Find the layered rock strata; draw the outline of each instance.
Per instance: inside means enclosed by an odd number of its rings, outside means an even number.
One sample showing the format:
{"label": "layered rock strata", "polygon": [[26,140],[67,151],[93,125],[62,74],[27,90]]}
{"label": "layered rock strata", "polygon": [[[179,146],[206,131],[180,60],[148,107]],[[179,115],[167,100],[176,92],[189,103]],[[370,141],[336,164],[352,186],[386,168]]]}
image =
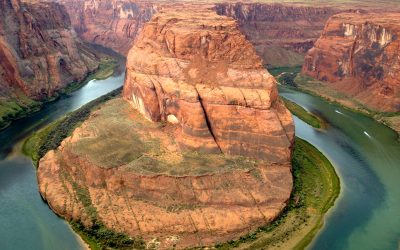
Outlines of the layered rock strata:
{"label": "layered rock strata", "polygon": [[323,30],[325,22],[333,15],[341,11],[346,11],[338,8],[326,7],[301,6],[274,4],[252,3],[219,3],[215,7],[218,14],[228,16],[237,20],[241,30],[254,46],[258,54],[263,60],[265,65],[269,67],[289,66],[300,65],[302,64],[305,53],[310,49],[321,34]]}
{"label": "layered rock strata", "polygon": [[354,98],[362,103],[368,108],[380,111],[396,112],[400,111],[400,77],[398,73],[400,69],[400,59],[399,55],[400,41],[400,13],[369,13],[363,14],[349,13],[336,15],[330,18],[326,25],[323,33],[314,46],[307,54],[303,67],[303,73],[323,81],[329,82],[331,86],[343,93]]}
{"label": "layered rock strata", "polygon": [[14,91],[21,91],[29,97],[40,100],[52,96],[59,90],[66,87],[69,83],[82,80],[90,72],[98,67],[97,59],[94,53],[79,40],[71,27],[69,16],[63,6],[57,3],[48,2],[21,3],[17,0],[0,0],[0,85],[2,89],[1,94],[6,99],[13,95]]}
{"label": "layered rock strata", "polygon": [[144,23],[148,21],[156,11],[157,7],[151,2],[144,2],[124,0],[63,0],[62,2],[66,7],[71,16],[73,26],[80,37],[85,41],[101,45],[105,47],[110,48],[123,55],[126,55],[131,47],[134,40]]}
{"label": "layered rock strata", "polygon": [[137,41],[128,54],[126,77],[123,94],[126,99],[148,119],[154,121],[166,121],[178,124],[179,128],[176,133],[176,139],[182,148],[207,152],[246,156],[276,163],[286,163],[290,161],[291,150],[294,134],[294,127],[290,113],[279,98],[275,79],[263,68],[262,61],[256,54],[252,46],[240,32],[236,23],[232,18],[221,16],[208,9],[191,9],[187,6],[185,12],[181,13],[172,9],[166,9],[155,15],[144,27]]}
{"label": "layered rock strata", "polygon": [[92,230],[97,230],[92,225],[103,225],[113,231],[125,233],[134,238],[143,238],[148,249],[181,249],[189,247],[206,246],[238,238],[275,219],[286,205],[292,189],[292,178],[290,164],[266,164],[241,157],[228,157],[221,154],[202,154],[181,151],[175,141],[174,135],[175,125],[150,122],[130,106],[126,101],[120,98],[108,102],[98,109],[68,138],[64,140],[59,148],[46,154],[39,164],[38,173],[39,188],[42,195],[56,213],[65,218],[82,224]]}

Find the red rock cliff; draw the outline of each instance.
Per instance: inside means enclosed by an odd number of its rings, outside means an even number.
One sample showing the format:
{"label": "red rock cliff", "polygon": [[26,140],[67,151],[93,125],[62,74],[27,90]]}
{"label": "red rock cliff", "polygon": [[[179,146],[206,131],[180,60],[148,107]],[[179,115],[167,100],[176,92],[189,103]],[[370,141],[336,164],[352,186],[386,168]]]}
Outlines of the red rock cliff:
{"label": "red rock cliff", "polygon": [[77,38],[70,25],[69,17],[63,6],[56,3],[22,3],[17,0],[0,0],[0,85],[3,90],[1,95],[11,95],[14,89],[21,89],[28,96],[37,99],[41,99],[51,96],[58,90],[72,82],[82,80],[87,74],[98,66],[95,55]]}
{"label": "red rock cliff", "polygon": [[399,23],[400,13],[368,13],[366,14],[341,14],[331,17],[327,23],[323,33],[314,46],[307,54],[303,68],[303,73],[323,81],[331,82],[336,89],[355,98],[370,108],[381,111],[400,111],[400,77],[398,73],[400,66],[399,50],[400,46],[400,27]]}
{"label": "red rock cliff", "polygon": [[242,155],[279,163],[289,162],[294,133],[293,121],[289,112],[279,98],[275,79],[263,68],[261,59],[257,56],[252,46],[240,32],[236,23],[232,18],[217,15],[212,10],[186,10],[182,15],[179,11],[167,10],[155,15],[144,27],[137,41],[128,54],[126,78],[124,88],[124,96],[137,109],[152,121],[164,120],[181,125],[176,138],[182,147],[210,152],[221,152],[234,155]]}
{"label": "red rock cliff", "polygon": [[266,66],[289,66],[302,64],[304,54],[312,47],[314,43],[321,34],[325,23],[330,16],[339,12],[339,9],[327,7],[319,7],[293,6],[277,4],[247,3],[223,3],[215,5],[218,14],[232,17],[237,20],[242,31],[254,46],[259,56],[261,56]]}
{"label": "red rock cliff", "polygon": [[156,7],[151,3],[123,0],[62,0],[71,16],[73,25],[76,31],[83,40],[110,48],[124,55],[126,55],[131,47],[132,43],[145,22],[150,19],[156,10]]}

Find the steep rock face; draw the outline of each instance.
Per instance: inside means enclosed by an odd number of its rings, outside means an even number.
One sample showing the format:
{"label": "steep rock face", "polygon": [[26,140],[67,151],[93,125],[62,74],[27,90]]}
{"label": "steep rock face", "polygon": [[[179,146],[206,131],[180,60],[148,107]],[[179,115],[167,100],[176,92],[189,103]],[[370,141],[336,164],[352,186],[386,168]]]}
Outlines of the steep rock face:
{"label": "steep rock face", "polygon": [[110,48],[124,55],[126,55],[132,45],[132,43],[145,22],[149,20],[157,9],[152,3],[124,0],[62,0],[71,16],[73,26],[78,34],[83,40]]}
{"label": "steep rock face", "polygon": [[221,154],[201,154],[180,151],[171,132],[177,125],[155,123],[147,120],[124,100],[120,98],[108,102],[101,106],[54,151],[49,151],[39,163],[38,172],[39,191],[55,212],[66,219],[81,223],[90,229],[94,223],[104,225],[113,231],[126,233],[133,238],[142,237],[149,249],[183,249],[190,247],[207,246],[237,238],[250,232],[276,218],[285,206],[290,196],[292,185],[291,164],[266,164],[238,157],[227,157]]}
{"label": "steep rock face", "polygon": [[177,131],[176,138],[181,147],[208,152],[221,152],[232,155],[241,155],[278,163],[286,163],[290,161],[291,150],[294,134],[293,122],[289,112],[279,98],[275,79],[263,68],[261,60],[256,54],[252,46],[239,31],[236,22],[231,18],[217,15],[213,10],[185,7],[185,12],[181,14],[173,9],[166,9],[155,15],[144,27],[135,44],[129,52],[127,60],[127,71],[123,94],[130,103],[150,120],[155,121],[161,120],[179,124],[180,129]]}
{"label": "steep rock face", "polygon": [[355,98],[370,108],[381,111],[400,111],[400,77],[398,73],[400,69],[400,13],[368,13],[366,14],[341,14],[333,16],[327,23],[323,33],[314,46],[307,54],[303,68],[303,73],[323,81],[328,81],[336,89]]}
{"label": "steep rock face", "polygon": [[35,99],[41,99],[50,97],[59,89],[66,87],[68,83],[82,80],[89,72],[99,67],[95,56],[76,36],[75,32],[71,29],[69,17],[63,6],[57,3],[44,3],[40,2],[30,3],[22,3],[17,0],[0,0],[0,85],[2,89],[1,94],[4,98],[8,98],[16,91],[21,91],[26,95]]}
{"label": "steep rock face", "polygon": [[339,9],[327,7],[318,7],[294,6],[275,4],[247,3],[222,3],[216,5],[217,14],[229,16],[237,20],[242,31],[254,46],[257,52],[262,58],[266,66],[289,66],[301,64],[305,53],[312,47],[314,43],[321,34],[325,23],[330,16],[339,12]]}

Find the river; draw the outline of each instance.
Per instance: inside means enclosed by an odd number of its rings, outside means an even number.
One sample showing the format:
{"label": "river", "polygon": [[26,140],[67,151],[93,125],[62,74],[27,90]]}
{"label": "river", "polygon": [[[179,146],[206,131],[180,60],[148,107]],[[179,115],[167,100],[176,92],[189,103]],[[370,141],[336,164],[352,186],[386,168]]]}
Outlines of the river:
{"label": "river", "polygon": [[366,116],[350,111],[339,106],[328,103],[320,98],[303,93],[280,87],[280,94],[308,110],[317,114],[324,118],[328,124],[328,128],[324,131],[314,129],[295,117],[296,135],[308,141],[321,151],[333,164],[340,178],[341,184],[341,193],[333,208],[329,211],[325,219],[325,225],[309,247],[311,249],[399,249],[400,233],[400,144],[394,131]]}
{"label": "river", "polygon": [[[328,103],[317,97],[280,87],[281,95],[295,102],[310,111],[318,114],[326,120],[329,126],[326,130],[316,130],[295,117],[296,135],[306,140],[323,152],[334,165],[340,177],[342,187],[340,196],[325,218],[325,225],[309,247],[311,249],[397,249],[400,237],[400,146],[395,132],[367,117]],[[0,212],[0,249],[78,249],[82,247],[82,243],[72,231],[66,222],[56,216],[40,198],[36,181],[36,171],[30,160],[11,150],[32,132],[90,101],[117,88],[123,84],[124,74],[103,80],[92,81],[77,91],[45,106],[42,110],[29,117],[16,121],[8,128],[0,132],[0,197],[1,201]]]}
{"label": "river", "polygon": [[16,121],[8,128],[0,132],[0,198],[1,202],[0,209],[0,250],[6,250],[27,249],[61,250],[82,249],[82,242],[63,219],[57,217],[43,201],[39,194],[36,178],[36,171],[30,159],[11,151],[15,146],[34,131],[53,121],[67,113],[77,109],[88,102],[121,86],[124,80],[124,73],[104,80],[92,80],[84,86],[71,94],[63,96],[58,100],[48,104],[40,111],[28,117]]}

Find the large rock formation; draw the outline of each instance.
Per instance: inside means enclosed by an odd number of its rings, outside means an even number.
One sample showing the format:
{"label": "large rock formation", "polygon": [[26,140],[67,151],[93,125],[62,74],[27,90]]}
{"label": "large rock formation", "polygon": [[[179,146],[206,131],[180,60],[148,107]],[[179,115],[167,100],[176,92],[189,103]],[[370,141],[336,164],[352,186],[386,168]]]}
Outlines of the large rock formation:
{"label": "large rock formation", "polygon": [[[282,164],[266,164],[239,157],[228,157],[221,154],[202,154],[180,151],[172,132],[176,125],[156,123],[147,120],[124,100],[120,98],[106,103],[94,112],[89,119],[73,132],[72,136],[64,140],[59,148],[46,154],[39,164],[38,173],[39,188],[42,195],[56,213],[65,218],[82,224],[93,232],[102,225],[111,230],[128,234],[132,238],[143,238],[148,249],[183,249],[187,247],[207,246],[237,238],[250,232],[276,218],[285,206],[290,196],[292,185],[291,168],[289,162]],[[112,235],[101,227],[100,235]],[[110,241],[111,237],[104,239]]]}
{"label": "large rock formation", "polygon": [[286,163],[290,161],[291,149],[294,133],[293,121],[289,112],[279,98],[275,79],[263,68],[261,59],[257,56],[252,46],[240,32],[235,21],[231,18],[217,15],[212,10],[187,10],[181,15],[179,11],[167,10],[155,15],[145,26],[137,41],[128,54],[126,77],[123,96],[137,109],[150,120],[155,121],[161,120],[179,124],[176,138],[181,147],[208,152],[247,156],[278,163]]}
{"label": "large rock formation", "polygon": [[400,13],[369,13],[363,14],[349,13],[336,15],[330,18],[326,25],[323,33],[314,46],[307,54],[303,68],[303,73],[323,81],[330,82],[332,87],[356,99],[369,108],[380,111],[400,111],[400,77],[398,73],[400,69],[400,59],[399,55],[400,41]]}
{"label": "large rock formation", "polygon": [[81,38],[85,41],[101,45],[105,47],[110,48],[125,56],[133,44],[132,43],[145,22],[149,20],[157,9],[152,3],[148,2],[131,1],[127,0],[63,0],[62,2],[66,7],[71,16],[73,26]]}
{"label": "large rock formation", "polygon": [[129,102],[121,98],[109,101],[96,110],[69,138],[65,139],[57,150],[48,152],[39,164],[38,177],[41,194],[55,212],[69,220],[78,221],[93,231],[101,224],[114,231],[126,233],[135,238],[142,237],[149,248],[169,249],[211,245],[237,238],[273,220],[279,215],[289,199],[292,187],[292,179],[290,162],[294,131],[292,117],[279,98],[275,80],[262,66],[261,61],[250,44],[239,31],[234,20],[224,16],[219,16],[212,10],[186,7],[185,11],[166,9],[157,14],[144,27],[128,56],[126,78],[123,95]]}
{"label": "large rock formation", "polygon": [[0,85],[2,89],[1,94],[4,98],[8,98],[16,91],[21,91],[26,95],[32,98],[40,100],[51,96],[57,91],[65,87],[72,82],[82,80],[90,72],[98,67],[97,58],[77,37],[71,27],[69,17],[63,6],[57,3],[43,3],[39,2],[29,3],[22,3],[17,0],[0,0]]}
{"label": "large rock formation", "polygon": [[339,8],[325,7],[301,6],[274,4],[252,3],[223,3],[215,5],[218,14],[232,17],[237,20],[242,31],[254,46],[259,56],[261,56],[266,66],[272,67],[301,65],[305,54],[312,46],[321,34],[325,23],[330,16],[339,12]]}

